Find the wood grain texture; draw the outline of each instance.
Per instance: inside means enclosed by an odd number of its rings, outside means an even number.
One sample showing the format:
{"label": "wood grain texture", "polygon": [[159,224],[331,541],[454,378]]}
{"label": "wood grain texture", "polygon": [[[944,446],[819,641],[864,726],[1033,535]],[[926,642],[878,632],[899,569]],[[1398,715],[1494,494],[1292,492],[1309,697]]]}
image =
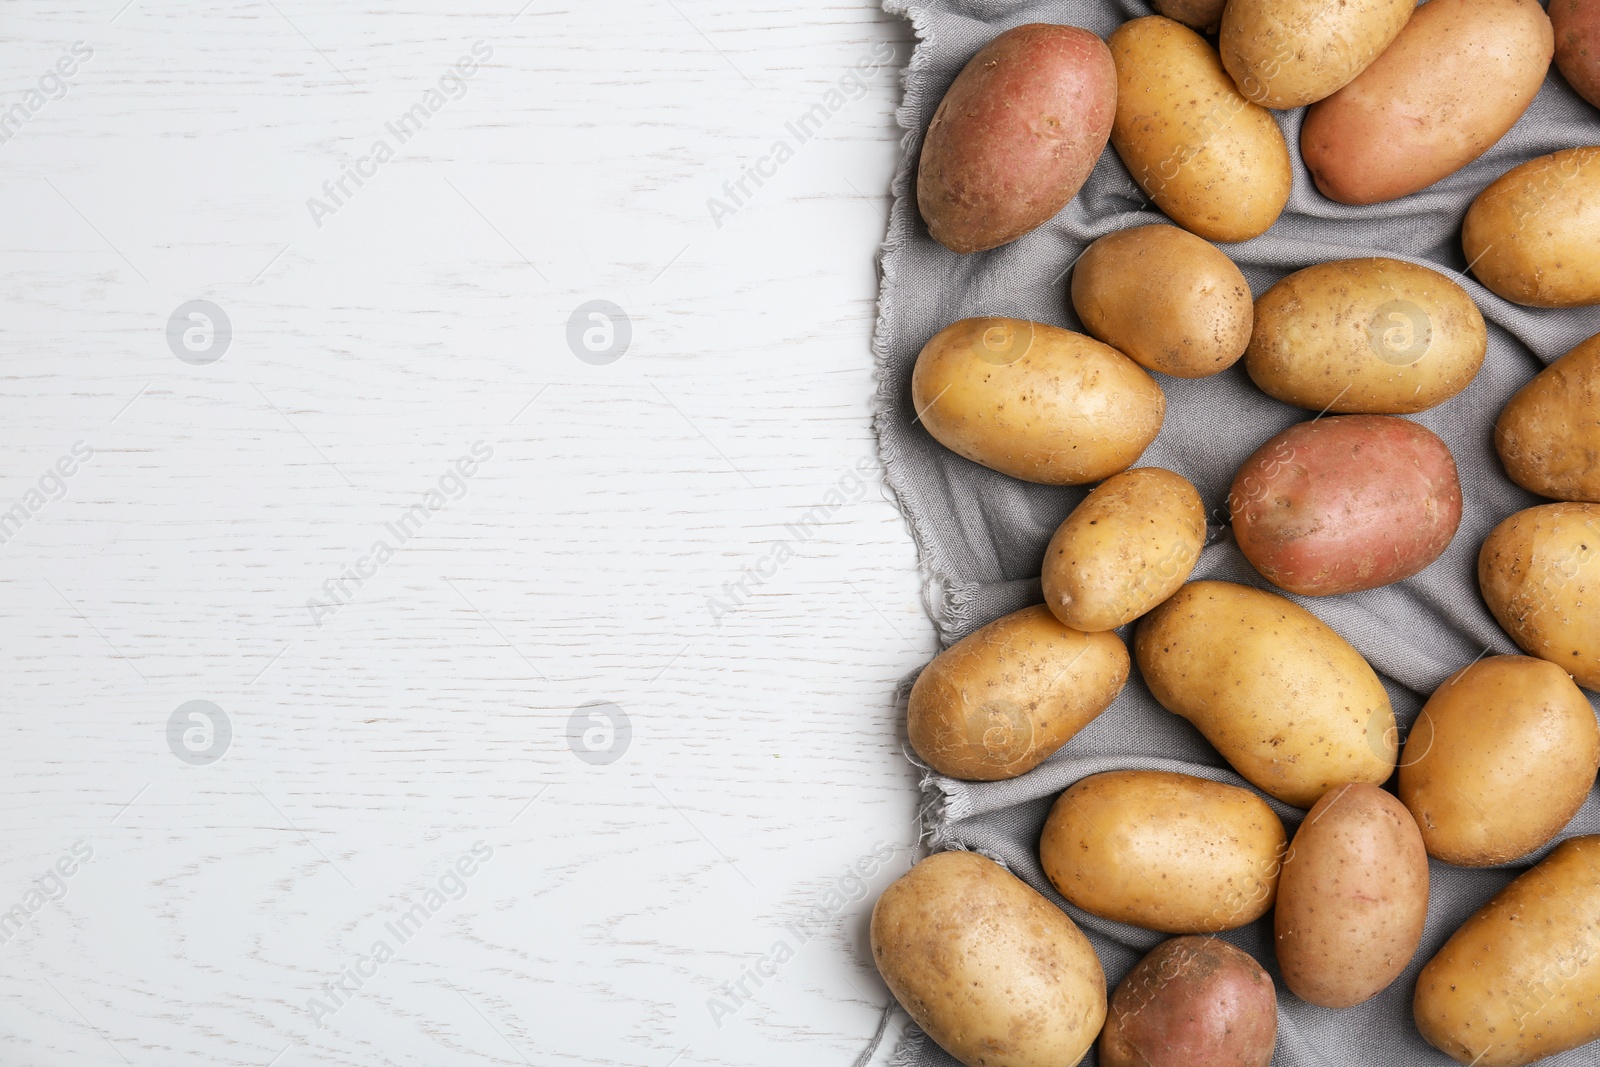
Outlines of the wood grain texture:
{"label": "wood grain texture", "polygon": [[[877,891],[910,862],[915,801],[892,689],[934,651],[907,534],[878,481],[869,424],[871,324],[906,31],[867,2],[794,5],[645,0],[563,7],[509,0],[367,8],[292,0],[16,1],[0,14],[0,115],[82,40],[93,55],[0,146],[5,197],[1,513],[21,501],[80,440],[93,454],[0,542],[0,648],[12,693],[0,795],[0,911],[23,904],[21,929],[0,931],[0,1063],[35,1065],[849,1064],[870,1037],[887,996],[864,949],[866,916]],[[307,1006],[479,842],[494,852],[330,1017]],[[319,626],[308,607],[478,443],[494,454]],[[493,55],[318,226],[306,202],[353,165],[476,44]],[[714,221],[707,203],[885,42],[897,50],[729,216]],[[567,317],[597,297],[626,309],[633,341],[617,362],[590,366],[567,348]],[[204,767],[183,763],[168,746],[168,718],[195,698],[216,702],[234,732],[225,757]],[[167,318],[194,298],[222,307],[234,334],[220,361],[192,366],[168,350]],[[575,708],[613,701],[631,722],[629,748],[608,766],[583,763],[566,737]],[[795,930],[814,933],[726,1018],[707,1005]],[[26,894],[79,840],[94,854],[34,911]],[[881,842],[894,853],[840,907],[828,892]]]}

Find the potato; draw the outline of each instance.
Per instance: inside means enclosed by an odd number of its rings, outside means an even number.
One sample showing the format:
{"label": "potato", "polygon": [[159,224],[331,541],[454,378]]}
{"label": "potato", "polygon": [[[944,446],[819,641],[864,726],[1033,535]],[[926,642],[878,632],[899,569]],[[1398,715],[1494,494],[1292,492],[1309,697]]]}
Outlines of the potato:
{"label": "potato", "polygon": [[942,651],[918,676],[908,701],[908,739],[921,758],[942,775],[968,780],[993,781],[1018,777],[1044,761],[1110,705],[1126,681],[1131,661],[1123,643],[1114,633],[1083,633],[1059,623],[1044,606],[1033,606],[995,620]]}
{"label": "potato", "polygon": [[1421,941],[1427,912],[1429,877],[1427,852],[1411,814],[1393,795],[1373,784],[1348,784],[1332,788],[1311,809],[1294,838],[1282,870],[1274,919],[1276,954],[1286,985],[1301,999],[1323,1007],[1342,1008],[1363,1003],[1388,987],[1407,968]]}
{"label": "potato", "polygon": [[1428,700],[1407,739],[1399,774],[1399,794],[1418,824],[1429,855],[1460,866],[1491,866],[1515,860],[1552,841],[1580,809],[1600,770],[1600,729],[1588,700],[1560,667],[1540,659],[1522,656],[1495,656],[1481,659],[1451,676]]}
{"label": "potato", "polygon": [[1185,478],[1161,468],[1139,468],[1114,476],[1092,491],[1057,529],[1046,550],[1041,580],[1047,607],[1063,624],[1088,632],[1109,631],[1136,619],[1176,591],[1188,578],[1198,560],[1206,538],[1206,512],[1198,491]]}
{"label": "potato", "polygon": [[1331,595],[1381,587],[1420,572],[1442,554],[1456,532],[1462,512],[1462,497],[1455,463],[1445,443],[1422,425],[1385,415],[1346,415],[1297,424],[1267,442],[1243,464],[1234,481],[1229,498],[1234,534],[1241,551],[1265,578],[1288,591],[1307,596]]}
{"label": "potato", "polygon": [[1089,337],[1052,326],[1015,319],[979,318],[958,321],[934,336],[920,352],[912,377],[912,397],[919,419],[935,439],[961,456],[1022,480],[1069,486],[1095,482],[1130,467],[1159,433],[1165,410],[1165,396],[1152,378],[1121,353]]}
{"label": "potato", "polygon": [[1580,344],[1537,375],[1507,402],[1496,424],[1495,443],[1510,480],[1531,492],[1558,500],[1600,503],[1600,366],[1600,334]]}
{"label": "potato", "polygon": [[1399,414],[1419,412],[1456,396],[1473,381],[1483,362],[1488,340],[1483,316],[1466,292],[1446,276],[1424,267],[1385,257],[1326,262],[1288,275],[1263,294],[1255,305],[1253,333],[1245,357],[1247,371],[1258,387],[1277,400],[1319,412]]}
{"label": "potato", "polygon": [[1205,34],[1215,33],[1219,27],[1226,0],[1152,0],[1152,5],[1159,14]]}
{"label": "potato", "polygon": [[1535,507],[1514,514],[1498,525],[1485,540],[1479,555],[1478,573],[1481,592],[1494,618],[1523,651],[1556,664],[1582,686],[1600,692],[1600,503],[1559,503]]}
{"label": "potato", "polygon": [[1309,104],[1328,97],[1354,79],[1390,45],[1412,14],[1414,0],[1342,0],[1337,4],[1324,0],[1229,0],[1221,20],[1219,45],[1222,61],[1245,98],[1270,108],[1287,109]]}
{"label": "potato", "polygon": [[1600,836],[1583,836],[1563,842],[1541,862],[1508,885],[1455,932],[1419,975],[1413,1002],[1414,1020],[1424,1039],[1460,1063],[1484,1067],[1520,1067],[1600,1038],[1600,906]]}
{"label": "potato", "polygon": [[1251,955],[1215,937],[1184,936],[1167,940],[1150,952],[1127,974],[1112,996],[1107,1021],[1098,1043],[1099,1067],[1269,1067],[1274,1052],[1277,1028],[1276,995],[1272,980]]}
{"label": "potato", "polygon": [[1133,770],[1101,773],[1080,780],[1060,795],[1048,816],[1040,841],[1040,861],[1053,886],[1072,904],[1103,918],[1167,933],[1215,932],[1237,928],[1257,919],[1273,905],[1286,842],[1283,824],[1264,800],[1245,789],[1174,772]]}
{"label": "potato", "polygon": [[874,960],[887,986],[912,1019],[946,1051],[968,1067],[1061,1067],[1079,1063],[1095,1039],[1106,1015],[1105,975],[1089,941],[1067,915],[995,862],[970,852],[943,852],[926,858],[885,890],[873,909],[869,934]]}
{"label": "potato", "polygon": [[1156,224],[1117,231],[1093,241],[1073,266],[1071,300],[1087,331],[1148,369],[1183,378],[1203,377],[1223,371],[1242,356],[1250,339],[1253,317],[1250,287],[1237,266],[1213,245],[1176,226]]}
{"label": "potato", "polygon": [[917,181],[918,206],[932,236],[952,251],[966,253],[995,248],[1018,238],[1049,221],[1078,193],[1107,143],[1115,106],[1116,77],[1106,43],[1089,31],[1070,26],[1031,24],[1005,31],[977,52],[953,82],[932,118],[920,153]]}
{"label": "potato", "polygon": [[1463,250],[1477,279],[1502,298],[1525,306],[1554,308],[1600,304],[1600,147],[1569,148],[1531,161],[1508,171],[1482,191],[1468,208],[1463,227]]}
{"label": "potato", "polygon": [[1347,86],[1309,108],[1301,129],[1301,154],[1320,191],[1329,198],[1346,204],[1361,205],[1393,200],[1428,187],[1479,157],[1510,130],[1534,99],[1548,70],[1554,45],[1550,20],[1537,0],[1432,0],[1419,8],[1389,47]]}
{"label": "potato", "polygon": [[1270,113],[1239,95],[1212,48],[1199,35],[1168,18],[1149,16],[1125,23],[1108,39],[1116,69],[1117,92],[1111,142],[1131,175],[1156,205],[1179,225],[1211,241],[1238,242],[1260,235],[1278,218],[1287,201],[1291,183],[1288,146]]}
{"label": "potato", "polygon": [[1554,60],[1558,69],[1574,90],[1591,104],[1600,107],[1600,7],[1591,0],[1551,0],[1548,12],[1555,34]]}
{"label": "potato", "polygon": [[1309,807],[1333,786],[1348,783],[1383,783],[1393,771],[1398,744],[1395,721],[1386,691],[1367,662],[1332,629],[1304,609],[1283,597],[1226,581],[1192,581],[1139,622],[1133,650],[1145,683],[1162,706],[1190,721],[1244,778],[1274,797],[1297,807]]}

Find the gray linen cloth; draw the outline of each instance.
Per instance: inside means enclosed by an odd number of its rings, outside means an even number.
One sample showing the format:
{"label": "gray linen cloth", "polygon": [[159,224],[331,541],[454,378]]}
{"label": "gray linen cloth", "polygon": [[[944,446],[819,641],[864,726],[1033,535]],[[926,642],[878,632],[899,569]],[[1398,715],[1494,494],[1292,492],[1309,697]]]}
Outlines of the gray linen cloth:
{"label": "gray linen cloth", "polygon": [[[923,132],[949,83],[978,48],[1004,29],[1031,22],[1072,23],[1107,37],[1124,20],[1153,13],[1137,1],[884,0],[886,10],[910,18],[919,41],[906,75],[898,120],[905,132],[884,252],[876,352],[879,376],[876,427],[888,482],[920,548],[929,613],[946,643],[1007,612],[1042,600],[1038,580],[1045,545],[1054,529],[1088,490],[1027,485],[945,451],[913,419],[909,375],[920,347],[943,326],[967,316],[1004,314],[1081,330],[1067,298],[1067,270],[1090,241],[1114,230],[1167,220],[1145,199],[1109,146],[1079,196],[1042,229],[992,252],[958,257],[930,239],[914,204],[915,166]],[[1420,575],[1389,587],[1331,598],[1295,598],[1358,648],[1382,675],[1402,726],[1409,726],[1428,694],[1451,673],[1482,654],[1518,651],[1489,614],[1478,593],[1474,563],[1482,540],[1500,519],[1541,501],[1509,482],[1492,448],[1492,423],[1508,397],[1542,367],[1600,329],[1600,309],[1530,310],[1501,300],[1469,277],[1460,245],[1461,220],[1474,195],[1511,166],[1567,146],[1600,144],[1600,113],[1576,96],[1553,68],[1538,98],[1512,131],[1480,160],[1422,192],[1390,203],[1358,208],[1333,203],[1318,194],[1296,150],[1303,110],[1275,113],[1293,155],[1293,192],[1283,216],[1265,236],[1222,248],[1239,264],[1257,296],[1292,270],[1333,259],[1385,255],[1439,268],[1467,288],[1489,322],[1488,358],[1477,380],[1461,395],[1414,418],[1447,441],[1459,466],[1466,503],[1460,529],[1446,553]],[[983,784],[924,774],[925,830],[930,847],[974,849],[999,860],[1070,914],[1092,939],[1112,987],[1162,936],[1088,915],[1066,903],[1044,878],[1036,853],[1040,830],[1054,796],[1082,776],[1117,768],[1166,768],[1245,786],[1194,728],[1156,704],[1135,670],[1117,702],[1049,761],[1016,781]],[[1424,1043],[1412,1024],[1410,1004],[1418,971],[1457,927],[1527,864],[1471,871],[1435,862],[1426,934],[1411,966],[1387,991],[1360,1007],[1337,1011],[1307,1005],[1278,984],[1280,1025],[1275,1067],[1445,1067],[1453,1061]],[[1277,402],[1255,389],[1240,364],[1212,379],[1182,380],[1157,375],[1169,403],[1163,432],[1138,463],[1178,471],[1196,484],[1212,513],[1210,539],[1194,575],[1271,587],[1242,559],[1225,524],[1226,493],[1240,461],[1275,433],[1314,414]],[[900,1067],[951,1066],[954,1061],[913,1026],[895,1054]],[[1250,953],[1277,977],[1269,916],[1223,937]],[[1600,796],[1593,792],[1565,835],[1600,832]],[[1600,1044],[1545,1061],[1560,1067],[1600,1064]],[[1292,834],[1304,813],[1273,802]]]}

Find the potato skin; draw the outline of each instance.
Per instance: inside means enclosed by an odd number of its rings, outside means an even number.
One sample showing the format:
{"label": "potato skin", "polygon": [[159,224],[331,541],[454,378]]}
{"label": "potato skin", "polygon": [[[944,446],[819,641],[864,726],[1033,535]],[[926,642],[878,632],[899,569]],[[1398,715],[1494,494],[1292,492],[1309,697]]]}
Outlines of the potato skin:
{"label": "potato skin", "polygon": [[1463,226],[1463,250],[1477,279],[1503,299],[1526,306],[1552,308],[1587,306],[1600,303],[1600,147],[1586,146],[1559,151],[1513,168],[1489,185],[1470,205]]}
{"label": "potato skin", "polygon": [[1123,643],[1114,633],[1083,633],[1059,623],[1044,606],[1035,606],[1009,614],[983,627],[941,652],[918,676],[907,702],[909,740],[919,755],[939,773],[964,780],[991,781],[1014,778],[1029,771],[1058,750],[1112,702],[1126,681],[1131,660]]}
{"label": "potato skin", "polygon": [[1130,467],[1159,433],[1166,408],[1164,394],[1151,377],[1121,353],[1085,335],[1022,319],[977,318],[958,321],[934,336],[920,352],[912,377],[912,400],[924,426],[943,445],[966,458],[1022,480],[1059,485],[1093,483]]}
{"label": "potato skin", "polygon": [[1301,153],[1321,193],[1344,204],[1361,205],[1394,200],[1427,187],[1475,160],[1512,128],[1533,100],[1547,73],[1555,44],[1550,21],[1537,0],[1432,0],[1419,7],[1389,48],[1348,85],[1308,109],[1301,131]]}
{"label": "potato skin", "polygon": [[1455,463],[1445,443],[1426,428],[1406,420],[1382,415],[1347,415],[1303,422],[1272,438],[1244,463],[1233,483],[1229,498],[1234,534],[1242,552],[1265,578],[1286,590],[1305,596],[1322,596],[1376,588],[1417,574],[1441,555],[1457,531],[1462,511],[1462,497]]}
{"label": "potato skin", "polygon": [[968,1067],[1061,1067],[1079,1062],[1092,1044],[1106,1014],[1105,976],[1089,941],[1065,913],[993,861],[969,852],[942,852],[926,858],[885,890],[873,909],[869,932],[873,957],[887,986],[915,1022],[946,1051]]}
{"label": "potato skin", "polygon": [[1567,839],[1536,866],[1508,885],[1455,932],[1419,975],[1412,1007],[1417,1028],[1428,1042],[1460,1063],[1483,1067],[1520,1067],[1600,1038],[1600,1015],[1593,1006],[1600,1000],[1600,835]]}
{"label": "potato skin", "polygon": [[1254,315],[1250,287],[1238,267],[1213,245],[1176,226],[1153,224],[1112,232],[1093,242],[1076,262],[1071,279],[1071,300],[1087,331],[1147,369],[1183,378],[1203,377],[1224,371],[1242,356],[1250,339]]}
{"label": "potato skin", "polygon": [[1171,771],[1111,771],[1086,777],[1064,791],[1053,806],[1040,839],[1040,859],[1046,874],[1059,893],[1073,904],[1100,917],[1166,933],[1207,933],[1233,929],[1255,921],[1273,905],[1287,838],[1281,821],[1264,800],[1245,789]]}
{"label": "potato skin", "polygon": [[1558,665],[1527,656],[1486,657],[1451,676],[1428,700],[1410,733],[1400,762],[1399,795],[1418,825],[1429,855],[1459,866],[1489,866],[1516,860],[1553,840],[1580,809],[1600,769],[1600,726],[1587,699]]}
{"label": "potato skin", "polygon": [[1184,477],[1160,468],[1137,468],[1112,477],[1092,491],[1059,526],[1047,547],[1041,580],[1048,609],[1065,625],[1087,632],[1109,631],[1131,622],[1171,595],[1187,580],[1199,558],[1206,536],[1206,511],[1197,489]]}
{"label": "potato skin", "polygon": [[1152,694],[1166,708],[1190,721],[1241,775],[1263,791],[1291,805],[1308,808],[1333,786],[1351,782],[1383,783],[1393,772],[1398,745],[1395,721],[1386,691],[1363,657],[1320,619],[1281,596],[1226,581],[1192,581],[1139,621],[1134,640],[1135,659]]}
{"label": "potato skin", "polygon": [[917,190],[919,208],[932,236],[954,252],[967,253],[995,248],[1018,238],[1049,221],[1078,193],[1107,143],[1115,106],[1115,73],[1105,42],[1089,31],[1070,26],[1029,24],[1003,32],[976,54],[952,83],[929,125],[919,159]]}
{"label": "potato skin", "polygon": [[1275,1047],[1277,1024],[1276,995],[1272,979],[1250,954],[1214,937],[1184,936],[1164,941],[1143,958],[1120,983],[1112,997],[1107,1020],[1098,1043],[1099,1067],[1269,1067]]}
{"label": "potato skin", "polygon": [[1111,142],[1133,178],[1162,211],[1184,228],[1209,240],[1238,243],[1265,232],[1282,212],[1290,191],[1289,152],[1281,132],[1269,112],[1240,96],[1213,49],[1199,35],[1170,19],[1149,15],[1123,24],[1108,40],[1116,68],[1117,92]]}
{"label": "potato skin", "polygon": [[1587,503],[1556,503],[1531,508],[1510,516],[1492,531],[1481,548],[1478,567],[1480,589],[1493,616],[1517,645],[1529,654],[1553,662],[1584,688],[1600,692],[1600,505]]}
{"label": "potato skin", "polygon": [[1313,806],[1295,836],[1283,868],[1274,920],[1277,958],[1287,987],[1303,1000],[1327,1008],[1341,1008],[1363,1003],[1387,988],[1411,962],[1423,934],[1428,903],[1428,857],[1412,814],[1392,795],[1376,785],[1361,783],[1335,786]]}
{"label": "potato skin", "polygon": [[1412,16],[1413,0],[1355,0],[1332,5],[1323,0],[1229,0],[1221,19],[1219,44],[1222,62],[1245,98],[1269,108],[1290,109],[1325,99],[1354,79],[1388,47]]}
{"label": "potato skin", "polygon": [[1555,33],[1555,64],[1574,90],[1591,104],[1600,107],[1600,9],[1590,0],[1551,0],[1548,11]]}
{"label": "potato skin", "polygon": [[1600,503],[1600,376],[1600,334],[1580,344],[1538,374],[1507,403],[1496,423],[1495,445],[1509,478],[1521,487],[1539,495],[1565,501]]}
{"label": "potato skin", "polygon": [[1253,333],[1245,357],[1247,371],[1260,389],[1280,401],[1319,412],[1395,414],[1415,413],[1440,404],[1464,390],[1481,370],[1488,338],[1483,316],[1466,291],[1443,274],[1405,261],[1376,257],[1327,262],[1300,270],[1280,280],[1255,302]]}

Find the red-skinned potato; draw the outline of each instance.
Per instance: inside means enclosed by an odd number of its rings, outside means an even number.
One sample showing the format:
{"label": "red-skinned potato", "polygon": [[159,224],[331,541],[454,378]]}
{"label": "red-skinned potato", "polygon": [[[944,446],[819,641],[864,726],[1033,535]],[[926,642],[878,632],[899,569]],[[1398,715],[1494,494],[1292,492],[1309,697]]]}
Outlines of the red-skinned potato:
{"label": "red-skinned potato", "polygon": [[1392,200],[1426,188],[1477,158],[1511,129],[1533,100],[1548,71],[1553,45],[1550,20],[1536,0],[1433,0],[1419,7],[1394,42],[1350,84],[1308,109],[1301,131],[1302,155],[1321,193],[1336,201],[1356,206]]}
{"label": "red-skinned potato", "polygon": [[1272,980],[1252,956],[1214,937],[1184,936],[1165,941],[1144,957],[1117,986],[1098,1045],[1100,1067],[1268,1067],[1274,1053],[1277,1027],[1276,998]]}
{"label": "red-skinned potato", "polygon": [[958,254],[993,249],[1020,237],[1053,218],[1079,191],[1107,143],[1115,111],[1116,76],[1110,53],[1104,41],[1089,31],[1070,26],[1031,24],[1005,31],[978,52],[952,83],[931,121],[921,151],[917,182],[918,206],[933,238]]}
{"label": "red-skinned potato", "polygon": [[1455,463],[1445,443],[1425,427],[1403,419],[1381,415],[1349,415],[1299,423],[1268,441],[1241,466],[1228,497],[1235,536],[1242,552],[1264,577],[1290,592],[1310,596],[1331,595],[1380,587],[1413,575],[1440,557],[1454,535],[1461,517],[1462,497]]}
{"label": "red-skinned potato", "polygon": [[1562,75],[1580,96],[1600,108],[1600,5],[1591,0],[1551,0],[1548,11],[1555,33],[1555,62]]}
{"label": "red-skinned potato", "polygon": [[1373,784],[1354,783],[1334,787],[1314,805],[1295,835],[1281,873],[1274,922],[1277,958],[1287,987],[1303,1000],[1326,1008],[1342,1008],[1360,1004],[1387,988],[1412,961],[1423,933],[1428,903],[1428,856],[1413,816],[1395,796]]}

